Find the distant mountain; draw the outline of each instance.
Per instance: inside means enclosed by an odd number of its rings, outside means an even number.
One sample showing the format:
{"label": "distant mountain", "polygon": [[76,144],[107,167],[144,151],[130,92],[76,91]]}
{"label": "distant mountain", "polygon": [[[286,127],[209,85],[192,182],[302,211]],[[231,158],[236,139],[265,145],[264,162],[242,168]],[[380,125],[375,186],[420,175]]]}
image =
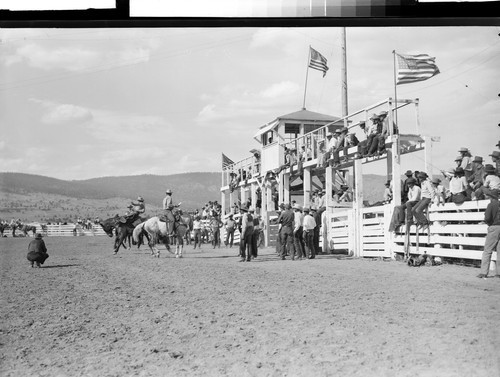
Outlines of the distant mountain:
{"label": "distant mountain", "polygon": [[0,173],[0,192],[15,194],[23,194],[44,193],[84,199],[94,199],[127,198],[134,201],[139,196],[144,197],[145,201],[160,207],[165,194],[166,189],[171,189],[174,193],[174,201],[183,203],[183,208],[188,209],[199,208],[207,202],[215,200],[220,201],[220,186],[221,178],[220,173],[198,172],[200,173],[188,173],[165,176],[153,175],[147,175],[93,178],[94,179],[67,181],[43,176],[19,173]]}
{"label": "distant mountain", "polygon": [[[43,176],[18,173],[0,173],[0,219],[20,218],[24,221],[46,221],[57,218],[70,221],[77,217],[110,217],[117,213],[124,214],[128,203],[140,196],[144,197],[146,204],[146,213],[152,215],[161,212],[162,202],[167,188],[174,192],[174,202],[182,202],[183,210],[193,210],[201,207],[209,201],[220,200],[220,173],[197,172],[165,176],[153,175],[145,175],[95,178],[86,180],[67,181]],[[371,203],[382,200],[386,177],[367,173],[364,177],[364,200]]]}

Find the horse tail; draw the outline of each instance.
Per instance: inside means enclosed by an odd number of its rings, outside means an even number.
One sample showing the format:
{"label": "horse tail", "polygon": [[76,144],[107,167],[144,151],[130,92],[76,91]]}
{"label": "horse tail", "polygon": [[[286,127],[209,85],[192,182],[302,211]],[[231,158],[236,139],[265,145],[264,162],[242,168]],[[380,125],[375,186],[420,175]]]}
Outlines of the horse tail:
{"label": "horse tail", "polygon": [[144,229],[144,223],[141,223],[135,227],[132,234],[134,242],[138,243],[140,239],[142,239],[141,235]]}

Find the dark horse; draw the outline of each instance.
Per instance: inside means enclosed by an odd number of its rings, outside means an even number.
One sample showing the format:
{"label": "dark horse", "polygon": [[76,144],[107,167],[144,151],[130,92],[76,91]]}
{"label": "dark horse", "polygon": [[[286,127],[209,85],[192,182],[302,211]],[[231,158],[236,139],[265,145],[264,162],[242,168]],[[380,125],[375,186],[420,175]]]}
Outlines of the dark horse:
{"label": "dark horse", "polygon": [[[125,222],[118,221],[115,227],[116,233],[114,252],[116,255],[121,245],[128,239],[130,244],[130,239],[132,238],[133,232],[135,227],[146,220],[140,217],[138,213],[135,213],[133,216],[126,218]],[[144,233],[147,239],[149,240],[148,234]],[[141,245],[141,243],[138,243],[138,249]]]}
{"label": "dark horse", "polygon": [[33,235],[33,238],[36,234],[36,230],[37,230],[36,226],[32,225],[22,224],[20,224],[19,228],[27,238],[30,235],[27,233],[31,231]]}
{"label": "dark horse", "polygon": [[8,227],[9,229],[9,225],[8,223],[0,222],[0,231],[1,237],[4,237],[4,232]]}
{"label": "dark horse", "polygon": [[113,217],[99,222],[102,228],[109,237],[115,236],[114,248],[115,254],[118,252],[120,246],[126,247],[125,243],[128,239],[129,249],[131,248],[131,241],[132,231],[127,231],[131,226],[133,231],[134,224],[142,221],[136,216],[125,223],[120,223],[120,217],[118,214]]}

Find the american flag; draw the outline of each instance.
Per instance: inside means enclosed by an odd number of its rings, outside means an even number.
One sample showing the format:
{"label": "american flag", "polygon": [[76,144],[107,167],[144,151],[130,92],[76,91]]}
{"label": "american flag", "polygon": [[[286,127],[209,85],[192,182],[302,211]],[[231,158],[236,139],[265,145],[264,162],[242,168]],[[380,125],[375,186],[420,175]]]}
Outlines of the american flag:
{"label": "american flag", "polygon": [[222,169],[224,170],[226,169],[231,165],[235,163],[224,154],[222,152]]}
{"label": "american flag", "polygon": [[404,55],[396,54],[398,59],[398,70],[397,85],[426,80],[440,73],[438,68],[435,63],[435,58],[426,54],[412,55]]}
{"label": "american flag", "polygon": [[325,76],[329,68],[328,69],[327,63],[327,59],[323,56],[317,51],[310,47],[310,58],[309,67],[318,70],[323,71],[323,77]]}

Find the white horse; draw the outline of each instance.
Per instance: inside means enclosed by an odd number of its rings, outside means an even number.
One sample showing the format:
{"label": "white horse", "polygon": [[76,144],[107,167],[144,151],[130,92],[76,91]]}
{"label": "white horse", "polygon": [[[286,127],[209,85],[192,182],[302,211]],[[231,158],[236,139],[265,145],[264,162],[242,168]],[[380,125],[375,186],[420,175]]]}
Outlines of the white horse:
{"label": "white horse", "polygon": [[[173,254],[170,249],[169,240],[170,231],[173,227],[173,223],[169,221],[167,222],[160,221],[158,217],[153,217],[136,226],[133,231],[133,240],[136,242],[142,242],[142,235],[144,232],[150,235],[148,245],[151,250],[151,254],[159,258],[160,256],[160,251],[156,246],[159,242],[163,243],[168,251]],[[177,243],[175,254],[177,258],[182,258],[183,247]]]}

